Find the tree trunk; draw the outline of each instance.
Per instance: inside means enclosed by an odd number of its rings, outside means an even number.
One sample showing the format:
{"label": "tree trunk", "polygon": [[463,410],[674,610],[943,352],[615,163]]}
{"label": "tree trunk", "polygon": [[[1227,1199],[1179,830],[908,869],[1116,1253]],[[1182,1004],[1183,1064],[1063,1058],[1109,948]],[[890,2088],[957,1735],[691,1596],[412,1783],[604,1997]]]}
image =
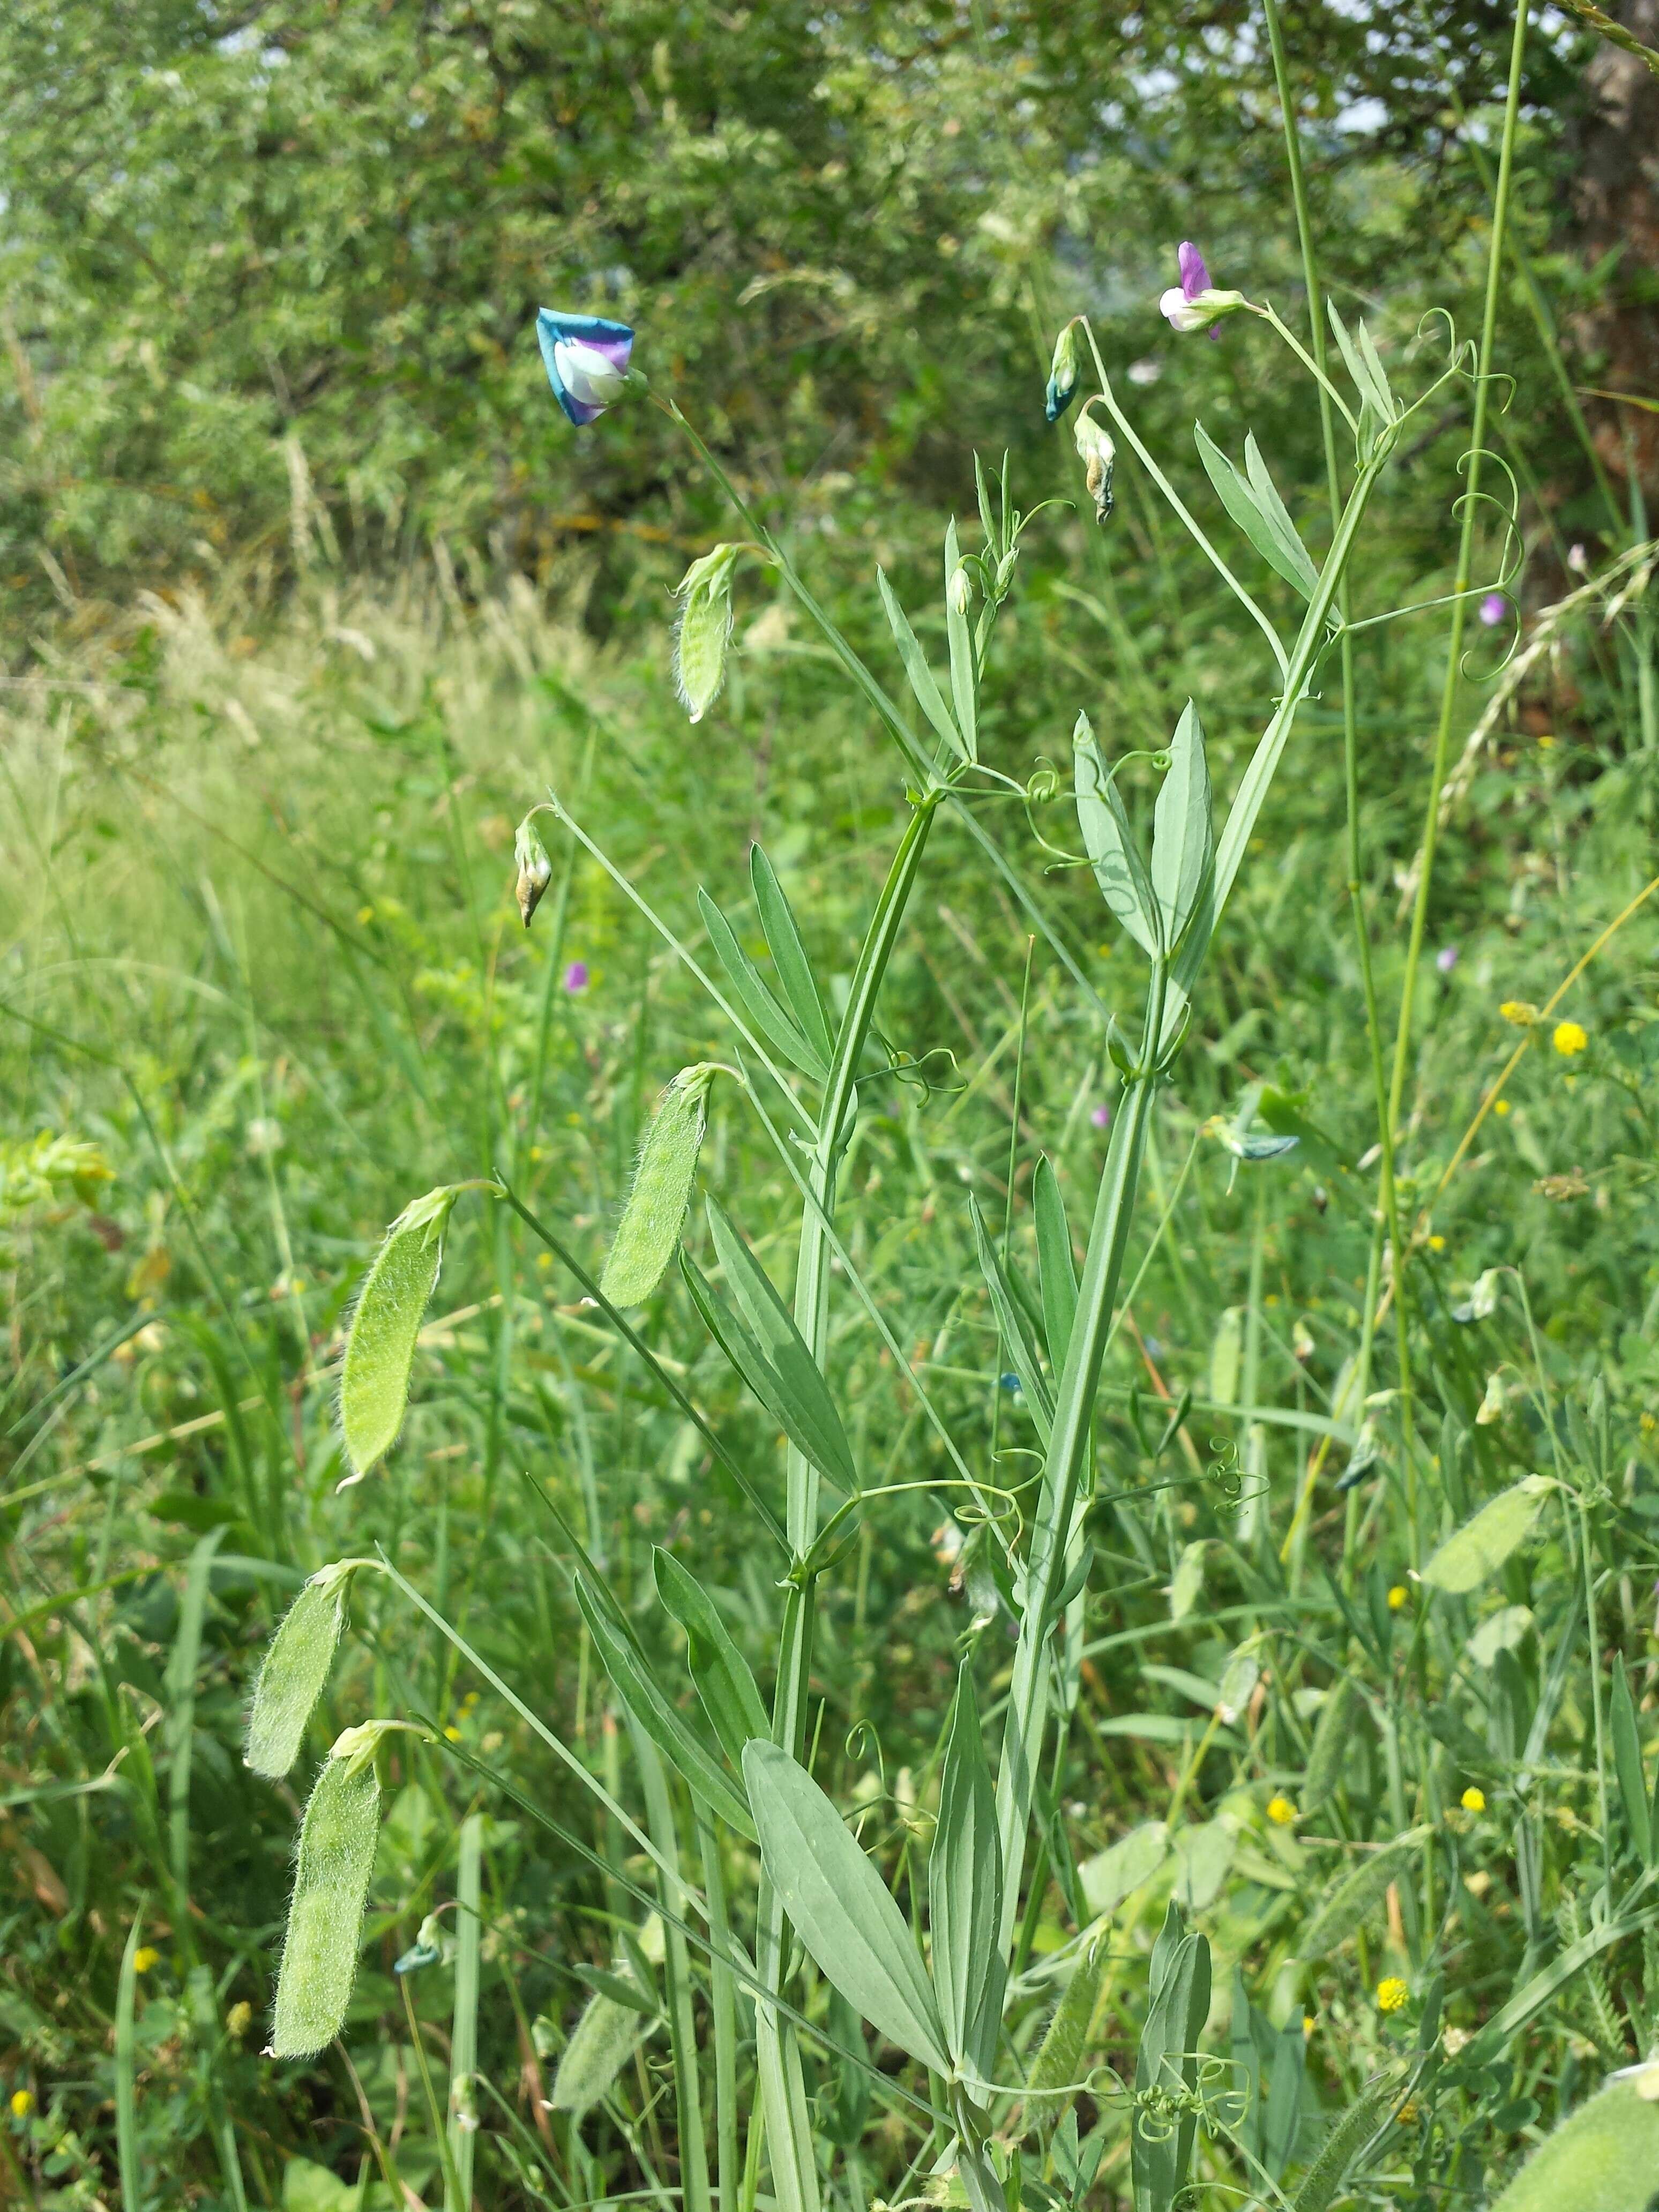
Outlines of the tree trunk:
{"label": "tree trunk", "polygon": [[[1573,228],[1582,257],[1591,265],[1616,250],[1620,256],[1598,300],[1573,320],[1582,374],[1585,383],[1659,399],[1659,77],[1638,57],[1600,40],[1584,75],[1584,107],[1570,139],[1577,163],[1571,192]],[[1659,506],[1659,413],[1593,399],[1585,404],[1602,460],[1616,482],[1627,483],[1633,462],[1651,519]],[[1650,48],[1659,50],[1659,0],[1610,0],[1607,12]]]}

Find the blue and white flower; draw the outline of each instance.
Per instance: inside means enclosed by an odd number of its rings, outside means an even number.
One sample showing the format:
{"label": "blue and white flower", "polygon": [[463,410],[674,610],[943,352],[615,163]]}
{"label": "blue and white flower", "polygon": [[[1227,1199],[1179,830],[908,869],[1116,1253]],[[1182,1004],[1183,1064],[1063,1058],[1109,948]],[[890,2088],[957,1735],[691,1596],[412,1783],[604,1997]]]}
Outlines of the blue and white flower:
{"label": "blue and white flower", "polygon": [[549,380],[559,404],[572,423],[580,428],[596,420],[627,388],[635,332],[629,326],[595,316],[568,314],[544,308],[537,316],[537,335]]}

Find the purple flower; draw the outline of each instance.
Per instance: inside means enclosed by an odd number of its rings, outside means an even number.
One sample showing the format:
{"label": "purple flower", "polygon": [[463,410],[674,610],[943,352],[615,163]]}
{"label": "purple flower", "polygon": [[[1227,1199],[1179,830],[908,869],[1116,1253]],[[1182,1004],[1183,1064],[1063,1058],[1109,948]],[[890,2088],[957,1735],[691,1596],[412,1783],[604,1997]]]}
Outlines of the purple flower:
{"label": "purple flower", "polygon": [[1503,593],[1494,592],[1487,594],[1481,599],[1479,608],[1479,618],[1486,627],[1497,627],[1509,619],[1510,611],[1510,601]]}
{"label": "purple flower", "polygon": [[563,978],[563,988],[568,994],[576,995],[584,993],[589,986],[590,972],[586,963],[579,959],[569,963]]}
{"label": "purple flower", "polygon": [[1211,337],[1219,335],[1213,326],[1218,317],[1246,305],[1242,294],[1213,288],[1202,253],[1194,242],[1182,240],[1178,250],[1180,286],[1166,290],[1160,297],[1158,307],[1177,333],[1188,334],[1211,325]]}
{"label": "purple flower", "polygon": [[537,337],[551,387],[568,418],[579,428],[594,421],[626,388],[634,336],[630,327],[598,317],[568,314],[543,308],[537,317]]}
{"label": "purple flower", "polygon": [[1441,974],[1449,975],[1456,965],[1459,956],[1458,947],[1449,945],[1441,948],[1436,957],[1436,966]]}
{"label": "purple flower", "polygon": [[1109,1104],[1103,1102],[1093,1107],[1090,1117],[1092,1126],[1103,1130],[1109,1127],[1111,1121],[1111,1110]]}

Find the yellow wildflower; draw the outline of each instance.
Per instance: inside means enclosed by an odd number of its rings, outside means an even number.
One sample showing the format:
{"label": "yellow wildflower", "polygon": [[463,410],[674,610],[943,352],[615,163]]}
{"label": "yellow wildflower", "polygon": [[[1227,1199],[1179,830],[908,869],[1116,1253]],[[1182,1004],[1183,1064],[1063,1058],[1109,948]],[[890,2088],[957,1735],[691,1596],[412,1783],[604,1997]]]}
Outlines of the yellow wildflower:
{"label": "yellow wildflower", "polygon": [[1401,2009],[1407,2002],[1409,1994],[1408,1984],[1398,1976],[1389,1976],[1383,1978],[1376,1987],[1376,1998],[1379,2009],[1386,2014],[1393,2014]]}
{"label": "yellow wildflower", "polygon": [[136,1973],[143,1974],[150,1971],[159,1963],[161,1956],[160,1950],[147,1945],[139,1948],[133,1954],[133,1967]]}
{"label": "yellow wildflower", "polygon": [[1501,1097],[1494,1102],[1493,1111],[1498,1116],[1507,1116],[1511,1110],[1510,1100]]}
{"label": "yellow wildflower", "polygon": [[1514,1026],[1530,1028],[1536,1025],[1540,1018],[1538,1009],[1530,1002],[1517,1000],[1505,1000],[1500,1004],[1498,1011],[1502,1018]]}
{"label": "yellow wildflower", "polygon": [[1408,1588],[1403,1584],[1395,1584],[1389,1589],[1387,1594],[1387,1601],[1390,1609],[1396,1611],[1402,1609],[1408,1602],[1410,1595]]}
{"label": "yellow wildflower", "polygon": [[32,2093],[27,2088],[20,2088],[12,2093],[9,2101],[9,2109],[14,2118],[20,2121],[27,2119],[35,2109],[35,2100]]}
{"label": "yellow wildflower", "polygon": [[1463,1809],[1473,1814],[1479,1814],[1486,1810],[1486,1802],[1484,1793],[1479,1787],[1472,1785],[1465,1790],[1460,1801]]}
{"label": "yellow wildflower", "polygon": [[1443,1235],[1433,1232],[1427,1239],[1428,1249],[1432,1252],[1438,1253],[1443,1251],[1446,1241]]}
{"label": "yellow wildflower", "polygon": [[1556,1024],[1553,1036],[1553,1048],[1562,1057],[1570,1058],[1585,1050],[1589,1041],[1586,1030],[1577,1022],[1565,1021]]}
{"label": "yellow wildflower", "polygon": [[1281,1793],[1277,1793],[1268,1802],[1266,1809],[1267,1819],[1277,1826],[1291,1826],[1297,1819],[1297,1808],[1293,1802]]}
{"label": "yellow wildflower", "polygon": [[459,1742],[463,1739],[459,1727],[451,1724],[446,1726],[443,1732],[447,1740],[453,1742]]}

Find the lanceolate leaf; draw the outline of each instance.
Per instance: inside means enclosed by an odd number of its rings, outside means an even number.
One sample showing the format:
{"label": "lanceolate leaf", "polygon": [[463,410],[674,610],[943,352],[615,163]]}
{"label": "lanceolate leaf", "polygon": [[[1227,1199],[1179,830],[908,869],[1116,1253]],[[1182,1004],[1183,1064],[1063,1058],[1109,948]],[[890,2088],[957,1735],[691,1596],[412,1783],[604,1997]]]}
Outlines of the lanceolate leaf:
{"label": "lanceolate leaf", "polygon": [[741,1007],[754,1030],[789,1064],[822,1081],[827,1072],[827,1058],[819,1056],[791,1014],[781,1006],[738,942],[727,920],[705,890],[698,889],[698,903],[706,930]]}
{"label": "lanceolate leaf", "polygon": [[[1201,424],[1194,424],[1194,438],[1203,465],[1230,516],[1267,562],[1305,597],[1311,599],[1319,579],[1257,453],[1249,482],[1207,435]],[[1265,509],[1255,478],[1259,470],[1272,500],[1272,511]],[[1255,446],[1253,439],[1247,448],[1247,467]]]}
{"label": "lanceolate leaf", "polygon": [[1252,433],[1245,440],[1246,475],[1262,514],[1291,567],[1298,572],[1290,579],[1310,599],[1318,585],[1317,571],[1275,486]]}
{"label": "lanceolate leaf", "polygon": [[738,1650],[706,1592],[684,1564],[659,1547],[653,1554],[654,1581],[660,1601],[688,1634],[690,1669],[709,1719],[729,1759],[740,1770],[744,1749],[752,1737],[767,1735],[769,1723],[747,1662]]}
{"label": "lanceolate leaf", "polygon": [[937,1826],[929,1862],[933,1975],[952,2058],[986,2076],[991,2072],[1000,2014],[1004,1974],[997,1939],[1002,1902],[1002,1881],[994,1789],[981,1741],[980,1720],[970,1674],[965,1665],[959,1676],[945,1757]]}
{"label": "lanceolate leaf", "polygon": [[756,1740],[745,1750],[744,1765],[766,1869],[802,1942],[824,1976],[881,2034],[942,2076],[951,2073],[945,2028],[915,1942],[889,1891],[823,1792],[789,1753],[768,1740]]}
{"label": "lanceolate leaf", "polygon": [[1651,1865],[1655,1856],[1650,1805],[1644,1781],[1638,1722],[1623,1657],[1620,1654],[1615,1662],[1610,1715],[1610,1723],[1616,1774],[1632,1838],[1641,1857]]}
{"label": "lanceolate leaf", "polygon": [[958,757],[969,758],[967,749],[948,708],[921,647],[883,570],[878,568],[878,583],[886,614],[914,696],[937,734]]}
{"label": "lanceolate leaf", "polygon": [[1158,924],[1155,894],[1114,781],[1108,780],[1094,734],[1086,715],[1079,714],[1073,732],[1075,794],[1080,829],[1097,880],[1110,909],[1137,944],[1151,956],[1158,947]]}
{"label": "lanceolate leaf", "polygon": [[1181,715],[1170,747],[1170,764],[1160,789],[1155,809],[1152,881],[1163,914],[1165,944],[1176,946],[1206,899],[1212,876],[1213,846],[1211,788],[1201,727],[1190,700]]}
{"label": "lanceolate leaf", "polygon": [[1037,1347],[1018,1297],[988,1233],[976,1200],[969,1198],[979,1260],[1009,1357],[1012,1360],[1041,1441],[1046,1448],[1052,1425],[1053,1400],[1047,1378],[1042,1370]]}
{"label": "lanceolate leaf", "polygon": [[[1197,2084],[1200,2037],[1210,2007],[1210,1946],[1202,1936],[1188,1933],[1180,1906],[1171,1901],[1151,1960],[1149,2006],[1138,2050],[1135,2083],[1138,2095],[1158,2087],[1168,2092],[1192,2091]],[[1183,2191],[1192,2157],[1197,2124],[1194,2112],[1184,2112],[1167,2128],[1144,2109],[1137,2109],[1133,2124],[1132,2163],[1135,2212],[1169,2212]]]}
{"label": "lanceolate leaf", "polygon": [[722,1301],[688,1255],[684,1260],[686,1279],[706,1322],[743,1378],[791,1439],[830,1482],[845,1492],[857,1488],[856,1468],[849,1442],[827,1387],[786,1307],[741,1237],[712,1197],[707,1202],[711,1231],[731,1297]]}
{"label": "lanceolate leaf", "polygon": [[1077,1303],[1077,1281],[1069,1230],[1058,1178],[1049,1160],[1040,1157],[1033,1177],[1032,1199],[1037,1248],[1040,1287],[1049,1367],[1056,1376],[1062,1371]]}
{"label": "lanceolate leaf", "polygon": [[767,855],[757,844],[750,852],[750,877],[759,916],[782,988],[795,1021],[826,1073],[833,1055],[833,1043],[824,1009],[792,909]]}

